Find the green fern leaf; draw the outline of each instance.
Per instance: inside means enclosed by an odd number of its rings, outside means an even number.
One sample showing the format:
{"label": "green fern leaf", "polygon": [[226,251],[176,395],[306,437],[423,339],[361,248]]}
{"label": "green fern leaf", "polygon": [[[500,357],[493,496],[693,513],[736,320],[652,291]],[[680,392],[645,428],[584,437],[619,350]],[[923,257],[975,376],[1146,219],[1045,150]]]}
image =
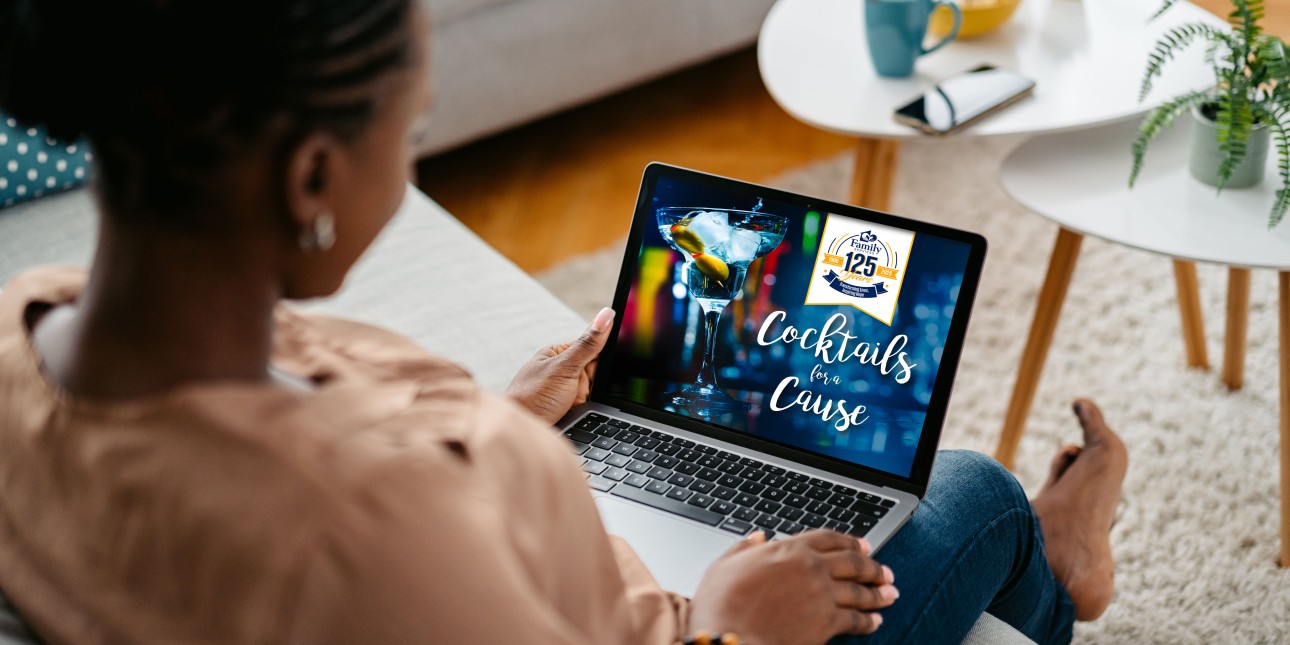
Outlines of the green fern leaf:
{"label": "green fern leaf", "polygon": [[1202,23],[1188,23],[1173,28],[1163,34],[1149,54],[1147,67],[1139,94],[1139,101],[1145,100],[1153,86],[1153,81],[1162,74],[1164,65],[1173,59],[1181,51],[1198,39],[1203,38],[1212,42],[1226,44],[1230,51],[1232,44],[1228,34],[1212,26]]}
{"label": "green fern leaf", "polygon": [[1271,114],[1266,118],[1266,122],[1272,133],[1278,156],[1278,166],[1281,182],[1281,188],[1277,190],[1273,206],[1270,211],[1268,225],[1269,229],[1273,228],[1281,222],[1290,206],[1290,130],[1287,126],[1287,116],[1290,116],[1290,108],[1283,106],[1277,106]]}
{"label": "green fern leaf", "polygon": [[1142,169],[1147,148],[1156,137],[1171,126],[1176,118],[1188,109],[1209,100],[1209,95],[1204,92],[1190,92],[1171,100],[1149,112],[1139,127],[1139,132],[1132,143],[1131,150],[1133,161],[1128,184],[1132,189]]}
{"label": "green fern leaf", "polygon": [[1164,0],[1162,5],[1148,20],[1155,20],[1166,12],[1180,0]]}
{"label": "green fern leaf", "polygon": [[1219,180],[1218,191],[1222,191],[1236,169],[1246,157],[1249,138],[1252,132],[1254,120],[1253,111],[1248,95],[1238,87],[1233,87],[1219,97],[1219,107],[1216,122],[1219,147],[1224,156],[1218,170]]}

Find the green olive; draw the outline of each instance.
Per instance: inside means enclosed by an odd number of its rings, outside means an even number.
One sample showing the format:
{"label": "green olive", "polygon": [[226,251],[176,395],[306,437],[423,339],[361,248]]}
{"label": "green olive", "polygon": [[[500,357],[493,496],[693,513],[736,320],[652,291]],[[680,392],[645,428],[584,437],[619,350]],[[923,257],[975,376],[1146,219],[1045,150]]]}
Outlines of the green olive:
{"label": "green olive", "polygon": [[702,273],[719,281],[725,281],[729,276],[729,269],[726,263],[713,255],[705,254],[698,254],[694,256],[694,261]]}
{"label": "green olive", "polygon": [[702,254],[706,251],[704,243],[699,236],[689,229],[681,224],[677,224],[672,226],[670,230],[673,240],[678,247],[692,254]]}

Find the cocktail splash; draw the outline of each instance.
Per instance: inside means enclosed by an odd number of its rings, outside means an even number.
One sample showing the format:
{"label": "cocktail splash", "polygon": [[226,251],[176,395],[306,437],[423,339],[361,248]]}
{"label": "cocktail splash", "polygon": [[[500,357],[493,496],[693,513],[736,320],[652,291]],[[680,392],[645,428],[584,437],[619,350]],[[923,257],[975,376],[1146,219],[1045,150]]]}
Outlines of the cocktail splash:
{"label": "cocktail splash", "polygon": [[694,382],[664,394],[664,403],[695,411],[744,410],[750,405],[728,395],[718,387],[714,362],[717,328],[723,309],[742,292],[748,268],[752,261],[769,253],[781,243],[788,228],[788,218],[759,211],[763,204],[760,198],[757,205],[747,211],[677,207],[658,208],[657,220],[662,237],[675,249],[686,257],[684,275],[689,294],[699,304],[704,316],[704,328],[701,367]]}

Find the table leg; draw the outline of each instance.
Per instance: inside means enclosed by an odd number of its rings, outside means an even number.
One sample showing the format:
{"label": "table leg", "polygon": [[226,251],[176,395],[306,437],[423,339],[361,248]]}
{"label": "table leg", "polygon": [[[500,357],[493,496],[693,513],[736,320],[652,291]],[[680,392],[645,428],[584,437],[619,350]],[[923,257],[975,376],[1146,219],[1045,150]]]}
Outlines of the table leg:
{"label": "table leg", "polygon": [[1251,273],[1250,269],[1231,267],[1229,271],[1224,356],[1222,372],[1222,381],[1231,390],[1239,390],[1243,384],[1249,302],[1250,278]]}
{"label": "table leg", "polygon": [[1195,367],[1206,371],[1209,367],[1205,339],[1203,316],[1200,304],[1196,268],[1193,262],[1175,259],[1173,263],[1185,347],[1188,367]]}
{"label": "table leg", "polygon": [[1046,276],[1039,295],[1032,323],[1016,378],[995,457],[1004,467],[1012,468],[1015,455],[1034,396],[1078,256],[1084,235],[1060,228],[1050,258]]}
{"label": "table leg", "polygon": [[1280,368],[1279,384],[1280,396],[1280,467],[1281,519],[1280,566],[1290,568],[1290,272],[1282,271],[1279,275],[1279,322]]}
{"label": "table leg", "polygon": [[900,144],[899,140],[860,138],[857,143],[851,193],[851,203],[860,206],[882,211],[889,209],[899,156]]}

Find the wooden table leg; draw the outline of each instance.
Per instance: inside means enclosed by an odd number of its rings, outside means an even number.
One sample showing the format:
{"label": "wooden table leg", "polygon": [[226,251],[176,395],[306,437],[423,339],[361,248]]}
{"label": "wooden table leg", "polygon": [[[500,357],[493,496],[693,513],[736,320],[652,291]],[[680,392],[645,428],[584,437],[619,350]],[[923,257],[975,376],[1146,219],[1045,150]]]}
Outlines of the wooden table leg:
{"label": "wooden table leg", "polygon": [[1280,368],[1279,384],[1280,394],[1280,467],[1281,519],[1280,566],[1290,568],[1290,272],[1279,272],[1279,322]]}
{"label": "wooden table leg", "polygon": [[1033,399],[1076,263],[1084,235],[1061,228],[1058,233],[1050,259],[1045,279],[1038,298],[1032,323],[1016,378],[995,457],[1004,467],[1012,468],[1016,452]]}
{"label": "wooden table leg", "polygon": [[1180,310],[1183,336],[1188,366],[1205,370],[1209,369],[1204,329],[1203,316],[1200,304],[1196,268],[1193,262],[1175,259],[1173,263],[1177,290],[1177,297]]}
{"label": "wooden table leg", "polygon": [[857,143],[851,193],[851,204],[882,211],[889,209],[899,156],[900,144],[899,140],[860,138]]}
{"label": "wooden table leg", "polygon": [[1243,385],[1247,332],[1250,280],[1250,269],[1231,267],[1229,271],[1224,356],[1221,379],[1230,390],[1239,390]]}

